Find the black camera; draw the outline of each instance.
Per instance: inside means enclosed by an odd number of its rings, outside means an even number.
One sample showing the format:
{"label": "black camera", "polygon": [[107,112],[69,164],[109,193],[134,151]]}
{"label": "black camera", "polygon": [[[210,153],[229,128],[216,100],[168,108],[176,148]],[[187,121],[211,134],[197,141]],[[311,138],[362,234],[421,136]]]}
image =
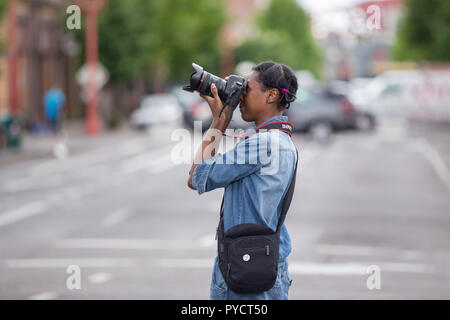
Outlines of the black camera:
{"label": "black camera", "polygon": [[192,66],[195,71],[191,75],[189,85],[183,86],[183,90],[192,92],[196,91],[204,95],[208,95],[212,97],[211,84],[215,84],[217,88],[219,97],[224,104],[224,106],[236,107],[239,103],[239,99],[247,84],[245,78],[234,75],[229,76],[228,80],[225,80],[203,70],[204,68],[192,62]]}

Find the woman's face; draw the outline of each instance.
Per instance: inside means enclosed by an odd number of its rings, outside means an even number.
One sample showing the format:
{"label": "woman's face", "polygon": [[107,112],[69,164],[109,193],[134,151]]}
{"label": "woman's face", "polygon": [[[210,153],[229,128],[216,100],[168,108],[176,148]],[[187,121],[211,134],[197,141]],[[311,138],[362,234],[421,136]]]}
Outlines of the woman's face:
{"label": "woman's face", "polygon": [[263,91],[263,86],[258,80],[258,73],[254,70],[247,78],[247,90],[246,94],[242,94],[240,100],[240,110],[242,117],[242,119],[249,122],[254,121],[261,112],[267,112],[267,91]]}

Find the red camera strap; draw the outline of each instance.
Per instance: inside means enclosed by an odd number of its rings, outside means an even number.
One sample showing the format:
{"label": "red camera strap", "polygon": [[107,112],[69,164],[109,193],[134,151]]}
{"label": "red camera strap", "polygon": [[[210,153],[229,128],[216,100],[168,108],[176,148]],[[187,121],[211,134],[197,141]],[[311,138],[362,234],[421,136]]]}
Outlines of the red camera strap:
{"label": "red camera strap", "polygon": [[236,138],[246,138],[252,135],[270,130],[278,130],[286,133],[290,136],[292,136],[293,128],[293,124],[289,122],[285,121],[273,121],[275,122],[270,122],[266,124],[264,124],[256,128],[255,127],[255,131],[241,135],[233,136],[234,135],[229,135],[224,132],[222,134],[225,136]]}

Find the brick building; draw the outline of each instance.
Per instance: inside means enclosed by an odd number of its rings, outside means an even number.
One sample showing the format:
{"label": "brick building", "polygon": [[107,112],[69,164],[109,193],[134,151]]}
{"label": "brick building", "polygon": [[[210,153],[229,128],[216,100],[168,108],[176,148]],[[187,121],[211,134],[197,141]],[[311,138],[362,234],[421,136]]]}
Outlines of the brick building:
{"label": "brick building", "polygon": [[[75,55],[73,35],[64,29],[65,0],[17,0],[9,2],[15,5],[15,23],[17,63],[17,107],[29,126],[44,122],[43,95],[50,87],[55,86],[61,88],[67,96],[67,117],[72,117],[81,112],[81,106],[79,100],[79,90],[74,82]],[[4,52],[0,60],[0,114],[10,108],[10,50],[9,41],[11,25],[9,13],[3,19],[1,29],[4,41]]]}

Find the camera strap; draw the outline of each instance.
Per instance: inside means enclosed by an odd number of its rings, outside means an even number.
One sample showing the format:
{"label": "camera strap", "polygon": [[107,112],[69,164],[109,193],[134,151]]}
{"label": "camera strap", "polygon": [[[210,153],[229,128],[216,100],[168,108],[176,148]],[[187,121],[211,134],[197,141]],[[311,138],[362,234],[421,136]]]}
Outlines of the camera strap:
{"label": "camera strap", "polygon": [[[235,292],[240,293],[260,293],[273,288],[278,274],[279,249],[281,229],[284,222],[293,197],[295,187],[298,159],[298,152],[296,148],[296,155],[297,157],[293,174],[286,192],[280,203],[282,204],[277,226],[275,231],[268,226],[252,223],[239,224],[232,227],[225,233],[224,226],[224,197],[223,195],[220,211],[220,218],[216,236],[218,243],[218,262],[220,270],[228,287]],[[264,130],[280,130],[285,132],[292,128],[292,125],[283,121],[276,121],[256,128],[256,132],[261,132]]]}
{"label": "camera strap", "polygon": [[289,136],[292,136],[293,126],[293,124],[289,122],[285,121],[273,121],[275,122],[270,122],[266,124],[260,126],[256,128],[256,133],[263,132],[270,130],[279,130],[283,132],[285,132],[289,134]]}
{"label": "camera strap", "polygon": [[[277,226],[276,232],[278,235],[280,231],[285,219],[292,200],[295,188],[296,177],[298,160],[298,152],[296,149],[296,153],[297,157],[294,172],[288,189],[284,197],[281,211],[279,219]],[[220,220],[224,219],[223,218],[223,211],[224,197],[223,195],[220,211]],[[224,233],[224,232],[223,228],[222,230],[216,230],[219,232]]]}
{"label": "camera strap", "polygon": [[[277,228],[277,233],[278,233],[284,221],[292,199],[295,186],[297,168],[298,160],[298,152],[296,148],[297,159],[295,166],[294,173],[287,192],[284,198],[281,212]],[[243,137],[247,138],[252,135],[270,130],[279,130],[283,132],[287,133],[292,137],[293,125],[291,122],[285,121],[275,121],[256,127],[255,132],[247,136],[235,136],[238,137]],[[224,197],[223,197],[221,206],[220,215],[221,220],[223,216],[223,207]],[[218,232],[223,232],[223,230],[218,230]]]}
{"label": "camera strap", "polygon": [[255,128],[256,129],[252,132],[241,135],[233,136],[235,135],[229,135],[224,132],[223,131],[222,135],[235,138],[247,138],[252,135],[270,130],[278,130],[286,133],[290,136],[292,136],[293,129],[293,125],[291,122],[285,121],[273,121],[275,122],[271,122],[267,123]]}
{"label": "camera strap", "polygon": [[[293,125],[291,122],[285,121],[275,121],[256,127],[255,132],[249,135],[245,136],[232,136],[235,137],[243,137],[247,138],[252,135],[270,130],[279,130],[283,132],[287,133],[292,137]],[[290,205],[295,187],[296,176],[298,160],[298,152],[296,148],[296,153],[297,157],[293,176],[289,186],[289,188],[284,198],[283,203],[282,209],[279,220],[277,228],[277,233],[284,222],[286,215]],[[223,197],[221,206],[220,215],[221,220],[223,216],[223,207],[224,197]],[[220,231],[223,232],[223,230]]]}

